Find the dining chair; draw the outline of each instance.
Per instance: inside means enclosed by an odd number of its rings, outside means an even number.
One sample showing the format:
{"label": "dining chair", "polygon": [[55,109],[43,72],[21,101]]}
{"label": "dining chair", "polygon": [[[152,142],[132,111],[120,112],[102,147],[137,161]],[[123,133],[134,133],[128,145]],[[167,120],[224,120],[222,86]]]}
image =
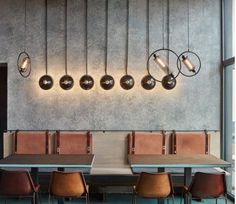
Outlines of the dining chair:
{"label": "dining chair", "polygon": [[140,196],[144,198],[152,198],[152,199],[156,198],[158,202],[158,199],[167,199],[171,198],[173,203],[174,204],[174,193],[172,181],[171,174],[166,172],[158,173],[153,173],[141,172],[136,187],[135,185],[133,189],[132,202],[134,204],[136,204],[136,195]]}
{"label": "dining chair", "polygon": [[[227,190],[226,185],[225,174],[224,172],[218,173],[210,173],[196,172],[192,181],[189,187],[184,186],[183,191],[184,194],[186,198],[190,199],[194,198],[197,199],[212,198],[216,199],[216,204],[217,204],[217,200],[222,196],[224,197],[225,201],[226,204],[227,204]],[[182,203],[182,199],[181,197],[181,202],[179,203]]]}
{"label": "dining chair", "polygon": [[89,132],[70,131],[57,131],[56,134],[56,153],[59,154],[92,154],[92,134],[88,131]]}
{"label": "dining chair", "polygon": [[134,131],[128,135],[128,153],[131,154],[165,154],[166,152],[165,140],[166,136],[164,131],[158,132],[138,132]]}
{"label": "dining chair", "polygon": [[14,147],[15,145],[15,154],[47,154],[51,153],[51,148],[50,139],[51,135],[50,135],[49,131],[21,131],[17,130],[14,135],[15,142]]}
{"label": "dining chair", "polygon": [[75,198],[84,197],[86,201],[86,204],[89,204],[89,191],[88,186],[87,186],[83,175],[82,172],[67,172],[55,171],[53,172],[52,172],[49,189],[49,203],[51,203],[51,197],[52,199],[55,197],[60,199],[69,198]]}
{"label": "dining chair", "polygon": [[7,202],[7,198],[18,197],[31,197],[32,199],[32,203],[35,204],[39,202],[38,195],[39,190],[40,186],[39,184],[35,185],[33,182],[29,172],[27,171],[14,171],[0,170],[0,196],[4,198],[5,198],[5,203]]}

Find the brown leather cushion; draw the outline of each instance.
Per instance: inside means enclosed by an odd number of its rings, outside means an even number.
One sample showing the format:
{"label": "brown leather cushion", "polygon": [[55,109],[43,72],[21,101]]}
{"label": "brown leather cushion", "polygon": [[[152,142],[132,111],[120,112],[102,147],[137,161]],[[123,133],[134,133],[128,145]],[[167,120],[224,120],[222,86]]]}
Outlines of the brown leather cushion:
{"label": "brown leather cushion", "polygon": [[163,150],[163,137],[164,137],[162,133],[154,133],[134,132],[134,133],[132,138],[132,134],[129,134],[129,154],[133,153],[132,152],[133,136],[134,137],[134,150],[133,154],[162,154]]}
{"label": "brown leather cushion", "polygon": [[[88,140],[87,132],[60,132],[59,135],[59,154],[87,154]],[[92,138],[90,134],[90,147],[92,147]],[[92,153],[92,152],[93,151],[89,152]]]}
{"label": "brown leather cushion", "polygon": [[18,154],[45,154],[47,153],[47,149],[46,144],[48,144],[48,148],[50,146],[49,143],[49,138],[47,142],[46,132],[29,131],[18,131],[15,135],[15,153]]}
{"label": "brown leather cushion", "polygon": [[174,152],[176,154],[206,154],[206,136],[204,132],[176,132],[176,144]]}

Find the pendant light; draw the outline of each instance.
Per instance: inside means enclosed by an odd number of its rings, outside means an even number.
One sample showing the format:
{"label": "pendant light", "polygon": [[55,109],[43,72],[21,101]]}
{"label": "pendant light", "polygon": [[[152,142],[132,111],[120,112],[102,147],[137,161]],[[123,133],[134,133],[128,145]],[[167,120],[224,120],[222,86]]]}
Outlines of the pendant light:
{"label": "pendant light", "polygon": [[88,74],[88,25],[87,27],[88,21],[88,1],[86,0],[84,0],[85,4],[85,52],[86,68],[86,74],[81,77],[80,81],[80,85],[82,89],[87,90],[91,89],[94,85],[94,81],[92,77],[89,75]]}
{"label": "pendant light", "polygon": [[53,85],[53,80],[51,76],[49,75],[48,74],[48,65],[47,50],[48,50],[47,47],[47,0],[45,0],[45,68],[46,74],[42,76],[39,80],[39,85],[42,89],[47,90],[51,89]]}
{"label": "pendant light", "polygon": [[123,89],[128,90],[132,88],[133,88],[135,82],[133,77],[132,76],[128,74],[128,63],[129,47],[129,0],[127,0],[127,7],[126,24],[126,52],[125,57],[126,55],[125,64],[125,74],[120,80],[120,85]]}
{"label": "pendant light", "polygon": [[[156,82],[150,74],[145,75],[142,79],[141,82],[142,87],[147,90],[150,90],[154,88],[156,84]],[[147,24],[146,29],[146,39],[147,59],[148,59],[150,49],[149,48],[150,43],[149,38],[150,40],[149,35],[149,0],[147,0],[147,9],[146,24]],[[146,65],[149,66],[149,65],[150,64]]]}
{"label": "pendant light", "polygon": [[[169,0],[167,0],[167,47],[169,48],[165,48],[164,37],[165,39],[164,30],[164,0],[162,0],[162,35],[163,47],[160,49],[156,50],[150,54],[148,59],[147,62],[147,68],[149,75],[151,75],[155,81],[160,82],[164,88],[168,90],[173,89],[176,85],[176,79],[178,76],[180,72],[181,68],[181,64],[177,54],[172,50],[169,47],[169,14]],[[157,68],[162,70],[165,74],[165,76],[161,79],[163,80],[159,80],[152,76],[150,72],[150,68],[149,64],[151,59],[153,60],[156,65]],[[180,67],[177,67],[178,72],[175,76],[173,71],[171,66],[170,68],[169,61],[170,55],[176,57],[178,66]],[[165,58],[164,53],[166,53],[166,61]]]}
{"label": "pendant light", "polygon": [[70,90],[73,86],[74,85],[74,81],[72,77],[69,74],[68,76],[67,69],[67,0],[65,0],[65,75],[61,77],[60,82],[59,82],[62,89],[66,90]]}
{"label": "pendant light", "polygon": [[105,74],[100,80],[100,84],[103,89],[108,90],[112,89],[113,88],[115,83],[114,78],[110,75],[107,74],[107,64],[108,52],[107,54],[108,48],[108,0],[106,0],[106,15],[105,20],[106,18],[105,27],[106,25],[105,38],[105,53],[106,51],[105,56]]}
{"label": "pendant light", "polygon": [[21,76],[25,78],[29,77],[30,73],[31,73],[31,60],[29,55],[26,51],[26,29],[27,21],[26,23],[27,15],[27,4],[26,0],[25,0],[24,5],[24,50],[18,55],[17,64],[18,70]]}
{"label": "pendant light", "polygon": [[[179,69],[181,74],[187,77],[192,77],[199,73],[199,72],[201,68],[201,62],[200,58],[195,52],[191,51],[190,50],[189,35],[190,25],[189,18],[190,20],[189,9],[189,0],[187,0],[187,38],[188,50],[181,53],[178,58],[184,66],[188,73],[184,72],[183,68],[182,70],[178,67]],[[197,63],[197,67],[196,65],[195,63]],[[194,60],[194,64],[193,62]],[[178,66],[178,63],[177,64]]]}

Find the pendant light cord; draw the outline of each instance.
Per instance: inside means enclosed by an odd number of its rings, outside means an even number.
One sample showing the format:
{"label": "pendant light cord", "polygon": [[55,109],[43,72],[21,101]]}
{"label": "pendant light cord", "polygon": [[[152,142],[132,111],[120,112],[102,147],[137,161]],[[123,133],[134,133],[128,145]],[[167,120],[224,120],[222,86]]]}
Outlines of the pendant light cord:
{"label": "pendant light cord", "polygon": [[26,25],[27,21],[26,23],[27,8],[27,0],[25,0],[24,4],[25,2],[24,15],[24,53],[26,50]]}
{"label": "pendant light cord", "polygon": [[125,62],[125,73],[127,76],[128,72],[128,67],[129,61],[128,57],[129,53],[129,0],[127,0],[126,4],[127,2],[126,8],[127,6],[126,21],[126,48],[125,59],[126,57]]}
{"label": "pendant light cord", "polygon": [[108,53],[108,0],[106,0],[106,4],[105,13],[106,13],[105,20],[105,27],[106,25],[105,32],[105,52],[106,50],[105,57],[105,73],[107,76],[107,69]]}
{"label": "pendant light cord", "polygon": [[45,0],[45,66],[46,76],[48,73],[48,60],[47,55],[48,51],[47,42],[47,29],[48,25],[47,24],[47,9],[48,11],[47,4],[47,0]]}
{"label": "pendant light cord", "polygon": [[85,0],[85,60],[86,66],[85,64],[86,68],[86,75],[88,75],[88,25],[87,27],[88,21],[88,3],[87,1],[89,0]]}
{"label": "pendant light cord", "polygon": [[189,50],[190,45],[189,41],[190,43],[189,36],[189,8],[190,10],[189,5],[189,0],[187,0],[187,25],[188,23],[187,27],[188,31],[187,29],[188,39],[188,52]]}
{"label": "pendant light cord", "polygon": [[[169,0],[167,0],[167,23],[166,21],[167,27],[167,48],[170,49],[170,9]],[[167,62],[169,65],[169,51],[167,54]]]}
{"label": "pendant light cord", "polygon": [[164,15],[164,0],[162,0],[161,4],[162,2],[162,39],[163,43],[162,41],[163,47],[164,49],[164,37],[165,39],[164,32],[165,27],[164,24],[164,20],[165,22]]}
{"label": "pendant light cord", "polygon": [[65,0],[65,73],[67,76],[67,0]]}
{"label": "pendant light cord", "polygon": [[[150,50],[150,37],[149,35],[150,31],[149,16],[150,18],[149,13],[149,0],[147,0],[147,6],[146,4],[147,9],[146,16],[146,47],[147,51],[146,54],[146,61],[148,61]],[[148,66],[149,69],[149,62],[147,66]]]}

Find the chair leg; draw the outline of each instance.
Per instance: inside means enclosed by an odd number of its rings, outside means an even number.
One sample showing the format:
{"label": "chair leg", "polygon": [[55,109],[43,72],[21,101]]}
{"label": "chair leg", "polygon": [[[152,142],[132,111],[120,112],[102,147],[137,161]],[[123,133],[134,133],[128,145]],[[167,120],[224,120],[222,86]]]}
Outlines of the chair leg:
{"label": "chair leg", "polygon": [[172,204],[174,204],[174,195],[172,195]]}
{"label": "chair leg", "polygon": [[217,201],[219,200],[216,198],[216,204],[219,203]]}
{"label": "chair leg", "polygon": [[134,192],[133,191],[132,198],[132,204],[136,204],[136,196]]}

